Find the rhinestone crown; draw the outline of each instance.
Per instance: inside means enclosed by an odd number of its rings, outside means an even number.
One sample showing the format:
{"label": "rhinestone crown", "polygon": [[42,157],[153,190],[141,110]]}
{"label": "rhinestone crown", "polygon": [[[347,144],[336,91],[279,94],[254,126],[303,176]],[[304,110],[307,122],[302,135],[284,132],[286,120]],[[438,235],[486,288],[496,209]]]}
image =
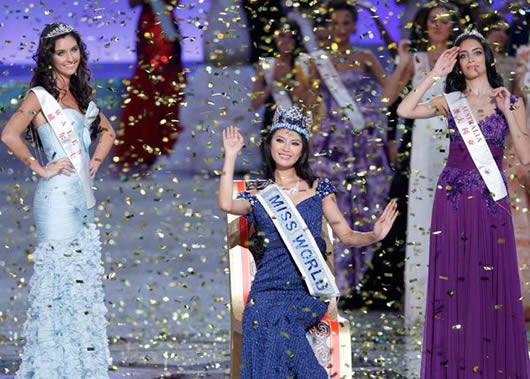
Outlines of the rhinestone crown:
{"label": "rhinestone crown", "polygon": [[311,116],[306,116],[298,106],[292,106],[286,109],[282,109],[279,105],[275,112],[271,129],[271,132],[277,129],[286,128],[297,132],[302,135],[308,140],[310,139],[311,135],[312,120]]}
{"label": "rhinestone crown", "polygon": [[56,36],[72,32],[75,29],[71,26],[66,24],[61,23],[46,35],[42,38],[49,38],[56,37]]}

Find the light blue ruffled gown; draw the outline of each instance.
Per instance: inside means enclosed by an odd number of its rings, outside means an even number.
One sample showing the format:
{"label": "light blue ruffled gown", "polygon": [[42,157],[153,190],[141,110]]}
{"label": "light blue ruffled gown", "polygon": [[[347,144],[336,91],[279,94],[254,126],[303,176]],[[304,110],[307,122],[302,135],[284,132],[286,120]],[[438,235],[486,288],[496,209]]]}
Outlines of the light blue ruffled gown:
{"label": "light blue ruffled gown", "polygon": [[[109,353],[107,340],[104,298],[102,284],[101,244],[94,220],[94,207],[88,209],[78,174],[57,175],[49,179],[39,181],[33,203],[38,245],[34,253],[34,272],[30,281],[29,308],[23,332],[26,342],[22,356],[22,362],[15,378],[54,379],[91,379],[108,378]],[[65,109],[66,116],[74,123],[74,129],[82,143],[87,165],[90,134],[87,125],[98,111],[92,102],[85,116],[73,109]],[[46,123],[37,129],[48,163],[67,156],[50,125]]]}

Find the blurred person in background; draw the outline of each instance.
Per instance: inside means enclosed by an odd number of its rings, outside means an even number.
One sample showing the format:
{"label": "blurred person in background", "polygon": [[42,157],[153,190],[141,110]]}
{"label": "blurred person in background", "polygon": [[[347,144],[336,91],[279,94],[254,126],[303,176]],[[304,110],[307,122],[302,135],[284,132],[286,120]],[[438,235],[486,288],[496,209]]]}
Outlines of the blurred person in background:
{"label": "blurred person in background", "polygon": [[275,44],[273,37],[272,23],[284,16],[281,0],[243,0],[243,8],[245,12],[251,41],[251,50],[250,63],[258,63],[259,57],[272,56],[275,49]]}
{"label": "blurred person in background", "polygon": [[137,29],[136,48],[138,59],[132,79],[125,81],[127,89],[123,105],[117,142],[114,151],[114,160],[123,173],[147,170],[154,164],[159,156],[170,154],[181,130],[179,115],[179,104],[183,97],[184,79],[184,72],[181,62],[180,36],[178,26],[173,12],[178,4],[178,0],[128,0],[131,7],[142,7]]}
{"label": "blurred person in background", "polygon": [[[421,320],[425,302],[424,298],[427,284],[427,272],[431,217],[436,184],[448,152],[447,121],[441,117],[415,120],[412,129],[410,159],[410,174],[408,192],[405,277],[405,316],[408,324],[412,325],[415,321]],[[413,86],[417,86],[431,70],[440,56],[453,42],[460,29],[458,11],[452,4],[431,2],[420,9],[411,30],[411,40],[402,40],[399,45],[399,59],[395,70],[398,80],[389,81],[383,92],[383,97],[391,105],[411,79]],[[423,102],[443,93],[446,78],[440,78],[424,93]]]}
{"label": "blurred person in background", "polygon": [[[330,36],[329,49],[314,57],[308,75],[305,102],[312,108],[321,109],[320,125],[312,140],[312,145],[315,156],[313,168],[317,175],[328,177],[337,185],[337,201],[348,222],[359,230],[364,231],[370,230],[373,224],[373,216],[385,201],[390,181],[390,169],[383,137],[386,126],[386,120],[377,92],[389,80],[378,59],[369,51],[361,49],[351,44],[350,37],[356,31],[358,14],[355,6],[346,1],[334,1],[329,4]],[[335,255],[337,285],[344,296],[351,297],[355,291],[355,287],[371,261],[374,248],[355,248],[347,249],[343,247]],[[351,307],[345,300],[342,307]]]}
{"label": "blurred person in background", "polygon": [[269,132],[272,122],[273,116],[278,106],[285,110],[296,104],[302,108],[303,88],[298,85],[296,77],[295,62],[299,55],[303,51],[302,36],[299,27],[294,21],[290,21],[283,17],[274,22],[272,27],[275,46],[273,57],[261,58],[257,67],[252,96],[252,106],[253,110],[258,110],[263,104],[265,107],[262,129],[262,135],[264,139]]}
{"label": "blurred person in background", "polygon": [[[399,212],[396,223],[388,235],[381,243],[381,247],[375,253],[370,267],[364,276],[362,285],[355,302],[370,309],[383,310],[393,309],[398,310],[403,308],[404,284],[404,272],[407,231],[407,204],[410,170],[410,157],[412,128],[414,120],[398,118],[396,111],[402,98],[398,98],[388,109],[387,124],[387,137],[390,163],[394,174],[388,196],[392,199],[396,199]],[[414,5],[415,14],[412,19],[408,20],[404,29],[404,33],[410,34],[410,45],[416,47],[421,43],[422,33],[420,31],[427,15],[432,10],[427,7],[420,7],[416,12],[416,6]],[[408,81],[407,90],[411,89],[411,80]]]}

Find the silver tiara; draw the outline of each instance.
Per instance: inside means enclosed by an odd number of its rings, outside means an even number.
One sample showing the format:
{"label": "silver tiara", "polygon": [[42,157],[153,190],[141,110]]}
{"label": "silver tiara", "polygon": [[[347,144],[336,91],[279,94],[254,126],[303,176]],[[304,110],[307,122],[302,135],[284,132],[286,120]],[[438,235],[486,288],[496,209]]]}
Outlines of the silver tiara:
{"label": "silver tiara", "polygon": [[312,117],[304,115],[304,114],[300,108],[296,106],[292,106],[286,109],[282,109],[279,105],[275,112],[271,129],[271,132],[277,129],[286,128],[297,132],[302,135],[308,140],[310,139],[311,135],[312,121]]}
{"label": "silver tiara", "polygon": [[60,24],[51,31],[46,35],[42,38],[45,38],[43,39],[50,38],[60,35],[72,32],[74,29],[73,27],[67,24],[60,23]]}
{"label": "silver tiara", "polygon": [[467,35],[472,35],[477,37],[481,39],[481,40],[485,40],[485,37],[479,32],[475,29],[472,29],[466,32]]}

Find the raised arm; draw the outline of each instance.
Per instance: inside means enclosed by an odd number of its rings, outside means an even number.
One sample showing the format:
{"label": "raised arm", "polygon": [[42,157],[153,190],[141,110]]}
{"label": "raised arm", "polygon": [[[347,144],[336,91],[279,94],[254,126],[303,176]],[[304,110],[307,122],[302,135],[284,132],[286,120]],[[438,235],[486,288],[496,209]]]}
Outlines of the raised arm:
{"label": "raised arm", "polygon": [[242,148],[244,144],[244,140],[239,131],[239,128],[233,127],[229,127],[223,130],[223,143],[225,156],[224,163],[219,185],[218,198],[218,205],[221,210],[225,212],[237,215],[245,215],[250,213],[252,209],[249,201],[244,199],[234,200],[232,196],[232,183],[234,171],[238,153]]}
{"label": "raised arm", "polygon": [[450,73],[456,63],[459,47],[453,47],[443,52],[432,70],[418,86],[411,91],[403,100],[398,107],[397,112],[400,117],[412,119],[429,118],[442,115],[447,117],[448,110],[446,102],[443,96],[436,97],[427,102],[419,103],[426,91],[438,80]]}
{"label": "raised arm", "polygon": [[[314,59],[310,58],[309,62],[299,62],[296,71],[296,80],[300,88],[300,94],[299,96],[306,110],[312,111],[314,117],[319,104],[320,77]],[[302,65],[307,65],[307,77],[304,73]]]}
{"label": "raised arm", "polygon": [[99,114],[101,119],[100,124],[101,131],[99,135],[98,142],[94,153],[91,159],[89,171],[90,176],[94,178],[101,164],[105,159],[112,147],[116,134],[109,121],[101,111]]}
{"label": "raised arm", "polygon": [[410,49],[410,41],[406,40],[402,40],[399,44],[398,51],[399,60],[391,76],[385,82],[383,86],[383,91],[382,95],[383,103],[389,106],[396,101],[400,93],[411,79],[414,73],[413,58]]}
{"label": "raised arm", "polygon": [[373,231],[369,232],[359,232],[351,229],[337,205],[335,194],[330,194],[323,199],[323,213],[337,238],[345,245],[349,247],[363,247],[377,242],[385,238],[397,216],[397,203],[393,200],[388,204],[380,217],[374,225]]}

